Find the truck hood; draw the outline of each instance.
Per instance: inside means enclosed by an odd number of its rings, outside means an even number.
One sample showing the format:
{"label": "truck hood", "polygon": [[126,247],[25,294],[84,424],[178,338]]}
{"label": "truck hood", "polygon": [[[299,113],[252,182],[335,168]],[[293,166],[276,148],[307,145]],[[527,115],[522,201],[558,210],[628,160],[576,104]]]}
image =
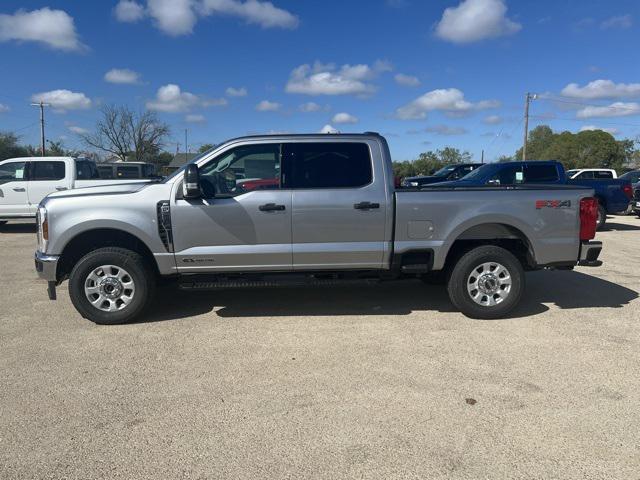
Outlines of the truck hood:
{"label": "truck hood", "polygon": [[62,191],[49,194],[46,198],[64,198],[85,196],[106,195],[118,195],[135,193],[151,185],[153,183],[126,183],[122,184],[113,184],[101,186],[88,187]]}

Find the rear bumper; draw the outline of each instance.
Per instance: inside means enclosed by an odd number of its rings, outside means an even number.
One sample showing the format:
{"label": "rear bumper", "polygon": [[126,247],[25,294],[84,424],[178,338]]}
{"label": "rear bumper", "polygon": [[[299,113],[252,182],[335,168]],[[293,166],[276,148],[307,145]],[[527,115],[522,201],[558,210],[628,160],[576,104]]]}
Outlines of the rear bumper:
{"label": "rear bumper", "polygon": [[598,258],[602,249],[602,242],[598,241],[585,241],[581,243],[578,265],[583,266],[589,266],[593,267],[602,265],[602,261],[598,260]]}
{"label": "rear bumper", "polygon": [[56,275],[57,271],[57,266],[60,256],[58,255],[47,255],[40,252],[36,250],[35,257],[35,267],[39,278],[46,280],[50,282],[55,282],[57,279]]}

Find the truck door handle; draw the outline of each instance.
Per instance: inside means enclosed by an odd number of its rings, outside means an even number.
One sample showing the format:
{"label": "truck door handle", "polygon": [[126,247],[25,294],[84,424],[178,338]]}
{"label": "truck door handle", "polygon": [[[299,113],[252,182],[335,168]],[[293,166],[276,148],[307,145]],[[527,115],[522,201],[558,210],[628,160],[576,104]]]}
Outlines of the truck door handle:
{"label": "truck door handle", "polygon": [[362,202],[354,204],[354,208],[357,209],[363,210],[376,209],[380,208],[380,204],[379,203],[375,203],[364,201],[366,202]]}
{"label": "truck door handle", "polygon": [[12,189],[16,192],[24,192],[26,191],[25,188],[21,187],[17,187]]}
{"label": "truck door handle", "polygon": [[260,205],[259,208],[260,211],[284,211],[285,209],[285,205],[278,205],[274,203],[267,203],[269,204]]}
{"label": "truck door handle", "polygon": [[57,187],[56,188],[57,191],[62,191],[67,190],[67,187],[59,186]]}

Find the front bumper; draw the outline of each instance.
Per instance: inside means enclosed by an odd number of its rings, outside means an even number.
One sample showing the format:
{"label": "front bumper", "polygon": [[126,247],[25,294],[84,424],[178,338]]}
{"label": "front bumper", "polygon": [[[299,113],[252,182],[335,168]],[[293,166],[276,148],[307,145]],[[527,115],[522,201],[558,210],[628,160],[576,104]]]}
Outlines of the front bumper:
{"label": "front bumper", "polygon": [[581,243],[579,260],[577,265],[584,266],[589,266],[594,267],[602,265],[602,261],[598,260],[598,258],[602,249],[602,242],[598,241],[585,241]]}
{"label": "front bumper", "polygon": [[49,281],[55,282],[57,279],[56,272],[57,274],[57,266],[60,256],[58,255],[48,255],[36,250],[35,257],[35,267],[39,278]]}

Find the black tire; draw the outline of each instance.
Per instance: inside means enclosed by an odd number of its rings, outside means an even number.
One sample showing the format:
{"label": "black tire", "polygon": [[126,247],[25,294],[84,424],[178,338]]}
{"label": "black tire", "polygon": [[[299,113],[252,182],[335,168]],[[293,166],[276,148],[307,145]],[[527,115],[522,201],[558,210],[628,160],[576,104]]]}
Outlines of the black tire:
{"label": "black tire", "polygon": [[[80,314],[85,318],[95,323],[107,325],[126,323],[132,321],[142,313],[154,297],[156,288],[156,276],[151,266],[140,254],[126,249],[113,247],[104,247],[89,253],[80,259],[74,267],[69,278],[69,292],[72,303]],[[92,271],[103,265],[113,265],[126,270],[133,281],[135,286],[135,291],[129,304],[118,310],[110,312],[104,311],[92,305],[85,293],[85,283]]]}
{"label": "black tire", "polygon": [[605,209],[602,204],[598,203],[598,210],[597,223],[596,230],[601,230],[605,224],[606,222],[607,217],[607,213]]}
{"label": "black tire", "polygon": [[[525,277],[523,268],[519,260],[509,251],[497,246],[488,245],[474,248],[462,256],[453,267],[447,286],[450,299],[454,306],[460,310],[463,314],[471,318],[484,319],[494,319],[504,317],[519,304],[525,285]],[[481,305],[472,299],[472,292],[469,292],[467,286],[472,272],[484,264],[494,262],[502,265],[508,272],[511,282],[510,288],[505,298],[495,305]],[[487,298],[487,294],[482,297]]]}

